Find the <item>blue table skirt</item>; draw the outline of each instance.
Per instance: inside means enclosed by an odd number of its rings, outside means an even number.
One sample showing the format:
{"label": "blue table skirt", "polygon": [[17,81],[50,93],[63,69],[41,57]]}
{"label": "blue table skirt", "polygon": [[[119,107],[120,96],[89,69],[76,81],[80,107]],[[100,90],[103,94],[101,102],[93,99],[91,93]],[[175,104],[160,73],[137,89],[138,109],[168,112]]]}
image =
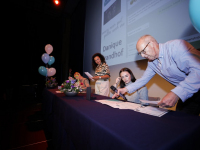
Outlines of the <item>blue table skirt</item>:
{"label": "blue table skirt", "polygon": [[[121,110],[96,102],[93,100],[86,100],[86,94],[79,94],[74,97],[68,97],[61,93],[56,93],[56,89],[45,89],[43,93],[44,98],[43,103],[43,113],[46,124],[49,131],[52,135],[53,144],[55,149],[76,149],[81,150],[85,149],[104,150],[110,149],[121,150],[169,150],[173,149],[178,150],[178,149],[185,150],[191,149],[192,150],[200,149],[200,117],[187,114],[180,112],[171,111],[161,117],[158,117],[136,112],[132,110]],[[92,96],[99,100],[102,99],[111,99],[108,97],[92,94]]]}

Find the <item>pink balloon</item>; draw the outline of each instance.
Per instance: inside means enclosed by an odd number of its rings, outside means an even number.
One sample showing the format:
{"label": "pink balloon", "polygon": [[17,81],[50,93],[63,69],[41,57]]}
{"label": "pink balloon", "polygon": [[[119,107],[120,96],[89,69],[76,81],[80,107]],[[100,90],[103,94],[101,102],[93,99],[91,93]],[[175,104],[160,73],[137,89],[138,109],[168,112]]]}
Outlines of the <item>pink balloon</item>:
{"label": "pink balloon", "polygon": [[45,47],[45,50],[47,54],[48,54],[52,53],[53,49],[52,45],[51,44],[47,44]]}
{"label": "pink balloon", "polygon": [[47,70],[47,76],[50,76],[48,77],[55,75],[56,71],[56,69],[54,68],[50,68],[48,69]]}

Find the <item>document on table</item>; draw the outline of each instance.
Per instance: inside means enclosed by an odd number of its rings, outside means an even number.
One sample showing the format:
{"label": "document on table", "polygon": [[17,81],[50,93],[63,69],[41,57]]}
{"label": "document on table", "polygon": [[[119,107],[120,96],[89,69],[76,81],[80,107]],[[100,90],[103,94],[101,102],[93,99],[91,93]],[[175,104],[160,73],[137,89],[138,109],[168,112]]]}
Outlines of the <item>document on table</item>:
{"label": "document on table", "polygon": [[134,103],[129,102],[125,102],[113,99],[109,99],[107,100],[96,100],[97,102],[108,105],[114,108],[125,109],[132,109],[132,110],[136,109],[142,105]]}
{"label": "document on table", "polygon": [[93,81],[95,80],[90,78],[94,77],[88,72],[84,72],[88,77],[89,78]]}
{"label": "document on table", "polygon": [[130,102],[126,102],[120,101],[113,99],[106,99],[102,100],[94,100],[96,101],[103,104],[109,105],[111,107],[121,109],[128,109],[136,111],[141,113],[145,113],[146,114],[155,116],[160,117],[167,113],[168,111],[168,110],[161,108],[149,106],[143,106],[140,104],[138,104]]}
{"label": "document on table", "polygon": [[153,104],[157,105],[160,101],[154,101],[144,100],[138,99],[143,103]]}
{"label": "document on table", "polygon": [[160,117],[167,113],[169,111],[163,108],[154,107],[150,106],[145,106],[147,107],[141,107],[136,110],[136,111],[147,114],[155,116]]}

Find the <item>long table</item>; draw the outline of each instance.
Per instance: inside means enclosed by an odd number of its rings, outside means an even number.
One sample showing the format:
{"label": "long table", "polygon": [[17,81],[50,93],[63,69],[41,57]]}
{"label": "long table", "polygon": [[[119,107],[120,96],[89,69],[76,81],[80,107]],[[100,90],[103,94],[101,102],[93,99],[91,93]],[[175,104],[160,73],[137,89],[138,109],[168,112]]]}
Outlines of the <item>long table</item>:
{"label": "long table", "polygon": [[[93,100],[86,100],[86,94],[80,93],[76,96],[72,97],[68,97],[63,93],[56,93],[57,89],[44,89],[43,94],[43,116],[49,132],[51,132],[54,149],[66,149],[89,150],[173,150],[189,150],[187,149],[195,150],[200,149],[200,117],[191,115],[181,112],[171,111],[161,117],[152,116],[131,110],[120,110],[97,102]],[[91,96],[98,100],[105,99],[111,99],[111,98],[94,94]]]}

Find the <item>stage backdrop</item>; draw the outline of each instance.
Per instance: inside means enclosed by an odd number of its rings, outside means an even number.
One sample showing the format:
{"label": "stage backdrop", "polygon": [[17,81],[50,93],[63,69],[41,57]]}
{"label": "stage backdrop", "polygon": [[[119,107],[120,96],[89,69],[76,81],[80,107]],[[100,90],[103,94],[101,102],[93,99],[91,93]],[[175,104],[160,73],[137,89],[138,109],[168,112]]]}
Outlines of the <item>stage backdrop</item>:
{"label": "stage backdrop", "polygon": [[[87,0],[86,12],[84,54],[83,72],[87,71],[94,75],[94,71],[92,69],[92,55],[97,52],[98,52],[104,55],[111,72],[110,85],[114,84],[116,79],[119,75],[119,70],[124,67],[127,67],[131,69],[137,79],[141,77],[147,66],[147,60],[137,55],[136,44],[137,41],[142,35],[149,34],[155,37],[159,43],[163,43],[169,40],[178,39],[184,39],[198,49],[200,48],[200,34],[196,31],[191,22],[189,16],[189,0],[113,0]],[[149,96],[151,96],[163,98],[174,86],[169,83],[156,74],[150,81],[147,85],[146,85],[149,91]],[[94,88],[94,82],[91,82],[92,87]],[[112,96],[111,92],[109,96]]]}

